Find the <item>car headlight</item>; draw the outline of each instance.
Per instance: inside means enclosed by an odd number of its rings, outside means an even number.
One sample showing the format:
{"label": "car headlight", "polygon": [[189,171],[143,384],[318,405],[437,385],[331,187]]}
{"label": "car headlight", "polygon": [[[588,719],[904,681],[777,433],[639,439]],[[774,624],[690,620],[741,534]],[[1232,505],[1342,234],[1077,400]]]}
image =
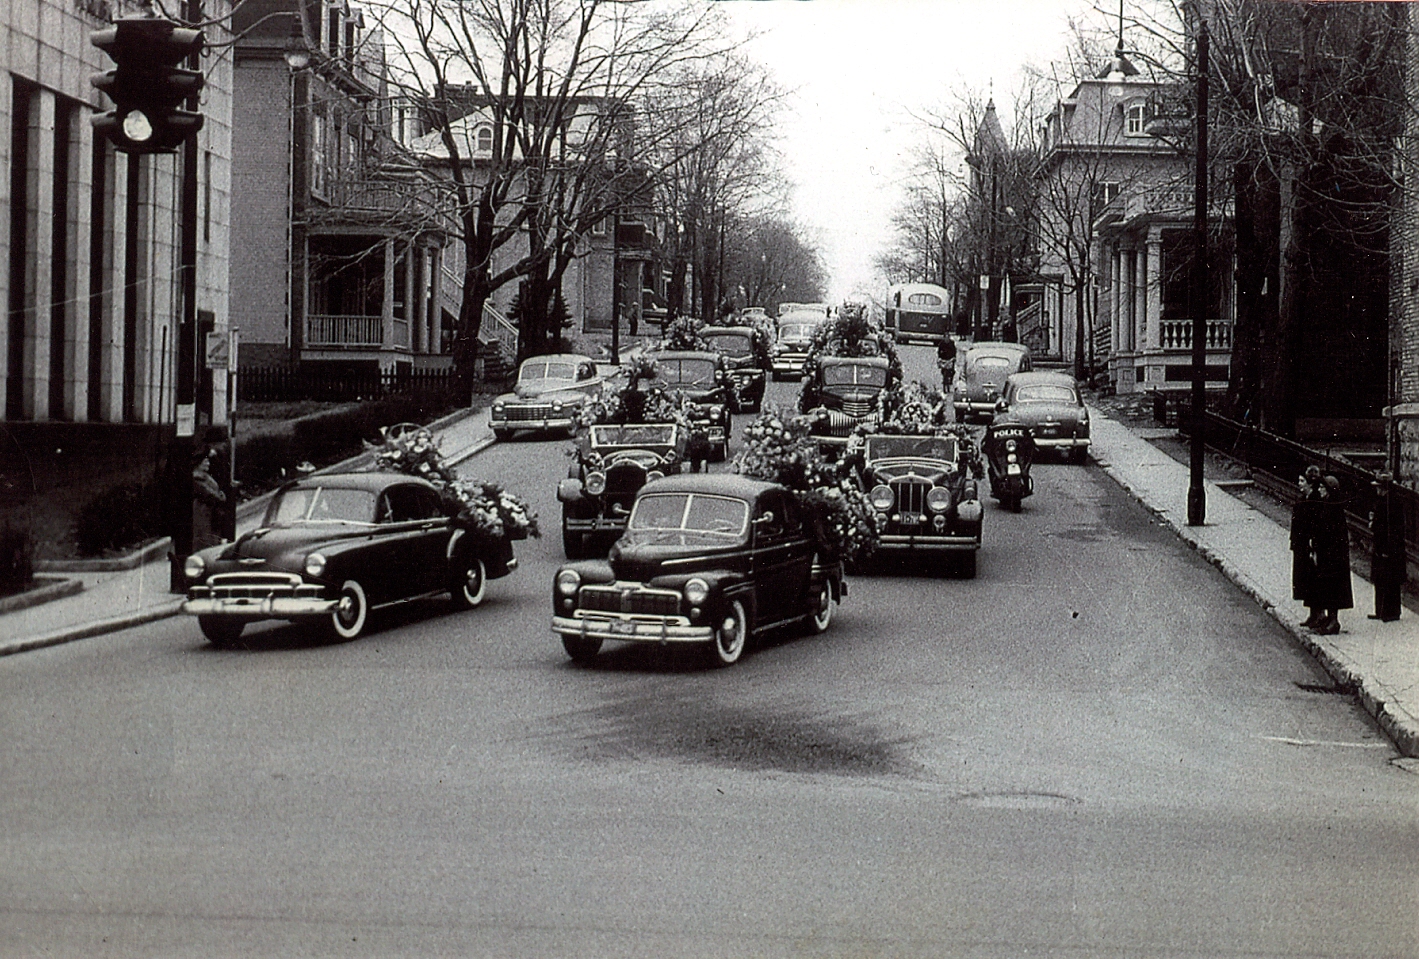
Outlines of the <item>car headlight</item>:
{"label": "car headlight", "polygon": [[574,596],[579,589],[581,582],[580,574],[576,570],[570,569],[565,569],[558,572],[555,581],[556,592],[563,596]]}
{"label": "car headlight", "polygon": [[494,402],[493,409],[494,414],[501,415],[505,410],[505,404],[501,402]]}
{"label": "car headlight", "polygon": [[560,401],[554,401],[552,405],[552,409],[554,413],[560,413],[563,408],[563,403]]}
{"label": "car headlight", "polygon": [[877,485],[870,491],[870,503],[875,509],[884,511],[889,509],[895,504],[895,497],[890,487],[883,485]]}
{"label": "car headlight", "polygon": [[931,488],[926,497],[926,505],[932,512],[943,512],[950,508],[951,502],[951,494],[948,488],[940,486]]}
{"label": "car headlight", "polygon": [[588,474],[585,480],[585,488],[587,492],[593,495],[600,495],[606,490],[606,478],[604,473],[594,471]]}
{"label": "car headlight", "polygon": [[692,605],[702,604],[708,596],[709,588],[705,580],[698,578],[691,578],[684,584],[683,591],[686,600]]}
{"label": "car headlight", "polygon": [[318,553],[313,553],[306,556],[303,568],[306,575],[312,578],[318,578],[322,576],[325,571],[327,562],[325,557]]}
{"label": "car headlight", "polygon": [[673,465],[677,458],[677,453],[675,449],[670,449],[665,452],[663,459],[667,466]]}
{"label": "car headlight", "polygon": [[194,554],[187,557],[184,564],[184,574],[189,579],[196,580],[201,578],[204,574],[206,570],[206,565],[204,559],[199,555]]}

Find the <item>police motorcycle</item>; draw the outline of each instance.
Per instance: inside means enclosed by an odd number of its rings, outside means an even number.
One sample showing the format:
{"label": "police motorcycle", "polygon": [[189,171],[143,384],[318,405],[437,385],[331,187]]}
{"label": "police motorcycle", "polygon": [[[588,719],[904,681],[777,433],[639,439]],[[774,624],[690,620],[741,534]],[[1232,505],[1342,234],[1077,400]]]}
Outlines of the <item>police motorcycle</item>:
{"label": "police motorcycle", "polygon": [[985,455],[992,497],[1000,502],[1003,508],[1016,512],[1020,512],[1022,499],[1033,494],[1033,484],[1030,474],[1030,467],[1035,457],[1036,446],[1030,429],[1009,414],[1002,403],[997,404],[996,416],[987,428],[982,441],[982,448]]}

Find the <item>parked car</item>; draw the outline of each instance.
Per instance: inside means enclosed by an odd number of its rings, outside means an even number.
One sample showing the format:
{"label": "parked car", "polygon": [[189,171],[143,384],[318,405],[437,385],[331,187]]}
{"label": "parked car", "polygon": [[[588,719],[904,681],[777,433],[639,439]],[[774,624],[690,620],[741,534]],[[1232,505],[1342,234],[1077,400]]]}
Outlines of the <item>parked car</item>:
{"label": "parked car", "polygon": [[644,423],[640,424],[593,424],[579,441],[566,479],[559,483],[557,496],[562,505],[562,530],[565,555],[569,559],[577,559],[603,551],[624,531],[634,497],[647,482],[680,472],[685,461],[687,439],[680,427],[672,423]]}
{"label": "parked car", "polygon": [[1003,390],[1006,379],[1012,374],[1031,371],[1031,355],[1028,347],[1022,344],[995,342],[976,342],[958,358],[956,379],[953,388],[953,404],[958,421],[970,422],[976,419],[988,420],[994,415],[996,402]]}
{"label": "parked car", "polygon": [[878,406],[880,394],[892,384],[893,375],[888,358],[883,356],[855,357],[824,356],[820,358],[801,391],[799,403],[800,413],[818,413],[818,422],[811,430],[825,450],[845,448],[849,437],[859,425],[877,423],[880,413]]}
{"label": "parked car", "polygon": [[587,399],[600,393],[604,383],[596,363],[588,357],[576,354],[554,354],[529,358],[522,362],[513,392],[497,396],[490,411],[490,425],[498,440],[506,440],[519,430],[554,431],[569,434],[574,432],[577,418]]}
{"label": "parked car", "polygon": [[457,608],[472,608],[483,601],[487,580],[505,576],[517,564],[506,540],[491,546],[453,523],[454,510],[431,482],[399,473],[369,472],[309,476],[283,486],[270,502],[260,527],[229,543],[198,551],[186,560],[185,573],[189,585],[182,611],[195,616],[206,639],[221,647],[238,641],[248,623],[271,619],[320,623],[338,639],[353,640],[363,633],[372,609],[447,592]]}
{"label": "parked car", "polygon": [[663,388],[668,395],[678,400],[688,400],[693,406],[689,418],[693,430],[709,443],[709,459],[720,462],[727,458],[732,430],[731,412],[733,385],[727,358],[718,353],[702,351],[656,351],[645,354],[655,363],[656,377],[645,382],[646,388]]}
{"label": "parked car", "polygon": [[714,662],[726,666],[739,660],[750,638],[774,627],[804,623],[812,633],[825,632],[844,593],[842,565],[821,559],[792,494],[780,486],[731,474],[695,474],[667,478],[646,485],[635,499],[626,533],[613,546],[607,561],[587,561],[563,566],[554,576],[552,626],[572,660],[587,661],[596,655],[606,640],[661,644],[702,644],[712,651]]}
{"label": "parked car", "polygon": [[1002,396],[997,404],[997,415],[1028,427],[1037,451],[1055,451],[1069,458],[1071,462],[1084,463],[1091,443],[1089,416],[1075,379],[1067,374],[1055,372],[1016,373],[1007,379]]}
{"label": "parked car", "polygon": [[971,463],[956,437],[947,435],[869,434],[863,439],[862,484],[877,515],[879,553],[907,553],[951,559],[958,574],[970,578],[976,575],[983,511],[978,492],[975,463]]}
{"label": "parked car", "polygon": [[763,333],[752,327],[717,327],[709,326],[701,332],[711,350],[725,356],[733,385],[733,412],[757,412],[761,409],[766,387],[766,372],[771,366],[769,346]]}
{"label": "parked car", "polygon": [[799,311],[781,315],[777,322],[777,333],[772,356],[772,372],[775,380],[802,378],[805,364],[811,345],[814,331],[823,316]]}

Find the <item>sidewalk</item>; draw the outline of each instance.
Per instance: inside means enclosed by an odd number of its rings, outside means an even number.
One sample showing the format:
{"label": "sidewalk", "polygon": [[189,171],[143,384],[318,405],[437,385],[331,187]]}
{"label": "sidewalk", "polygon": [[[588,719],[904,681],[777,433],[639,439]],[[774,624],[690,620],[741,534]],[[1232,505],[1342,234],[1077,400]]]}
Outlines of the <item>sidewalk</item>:
{"label": "sidewalk", "polygon": [[[1197,528],[1186,526],[1186,493],[1190,471],[1126,426],[1093,409],[1093,458],[1106,472],[1248,594],[1315,656],[1337,683],[1355,689],[1366,708],[1406,756],[1419,757],[1419,617],[1406,608],[1402,619],[1391,624],[1370,620],[1373,590],[1360,576],[1352,576],[1356,607],[1341,614],[1342,633],[1320,637],[1299,625],[1307,610],[1291,598],[1289,531],[1211,482],[1206,483],[1206,524]],[[181,599],[167,592],[168,570],[165,560],[120,573],[84,574],[84,591],[36,607],[0,614],[0,655],[110,632],[177,613]],[[433,425],[447,462],[456,466],[493,442],[486,409],[476,414],[460,413]],[[239,509],[239,530],[253,528],[266,504],[260,497]],[[358,469],[370,463],[368,453],[326,471]]]}
{"label": "sidewalk", "polygon": [[[26,608],[0,613],[0,656],[125,629],[179,613],[182,597],[169,592],[170,571],[165,553],[143,565],[124,571],[57,573],[67,579],[82,581],[83,589],[59,599]],[[432,424],[446,463],[456,466],[493,442],[487,409],[477,412],[459,411]],[[263,515],[270,493],[242,504],[238,509],[238,533],[253,529]],[[372,463],[372,454],[363,453],[317,472],[359,471]]]}

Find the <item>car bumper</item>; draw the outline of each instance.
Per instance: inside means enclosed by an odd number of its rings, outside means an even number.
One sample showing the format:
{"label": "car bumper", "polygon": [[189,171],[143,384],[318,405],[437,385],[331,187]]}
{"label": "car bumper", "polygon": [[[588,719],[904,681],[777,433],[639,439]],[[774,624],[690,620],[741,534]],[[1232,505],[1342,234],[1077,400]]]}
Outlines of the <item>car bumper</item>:
{"label": "car bumper", "polygon": [[1090,445],[1090,437],[1037,438],[1033,439],[1037,448],[1048,450],[1060,450],[1087,449]]}
{"label": "car bumper", "polygon": [[806,354],[795,356],[791,355],[775,357],[772,362],[772,369],[775,374],[783,375],[802,376],[806,363]]}
{"label": "car bumper", "polygon": [[571,429],[576,421],[573,415],[537,419],[495,418],[490,418],[490,428],[494,430],[534,430],[538,431],[551,430],[564,430]]}
{"label": "car bumper", "polygon": [[884,533],[879,536],[877,550],[884,551],[970,552],[980,549],[980,538],[973,536],[965,536],[926,534],[921,535]]}
{"label": "car bumper", "polygon": [[638,615],[634,616],[606,612],[584,613],[578,609],[572,616],[553,616],[552,630],[564,637],[666,644],[673,643],[703,643],[713,640],[712,627],[690,625],[684,617]]}
{"label": "car bumper", "polygon": [[328,615],[339,605],[339,601],[312,597],[278,596],[227,598],[209,597],[191,597],[182,604],[182,611],[190,615],[227,617],[244,620],[265,619],[295,619]]}
{"label": "car bumper", "polygon": [[627,519],[623,517],[616,518],[600,516],[588,518],[569,517],[565,521],[565,527],[569,532],[592,533],[606,533],[610,532],[623,533],[627,525]]}
{"label": "car bumper", "polygon": [[958,412],[964,412],[972,414],[992,415],[996,412],[995,400],[977,401],[956,399],[953,405]]}

